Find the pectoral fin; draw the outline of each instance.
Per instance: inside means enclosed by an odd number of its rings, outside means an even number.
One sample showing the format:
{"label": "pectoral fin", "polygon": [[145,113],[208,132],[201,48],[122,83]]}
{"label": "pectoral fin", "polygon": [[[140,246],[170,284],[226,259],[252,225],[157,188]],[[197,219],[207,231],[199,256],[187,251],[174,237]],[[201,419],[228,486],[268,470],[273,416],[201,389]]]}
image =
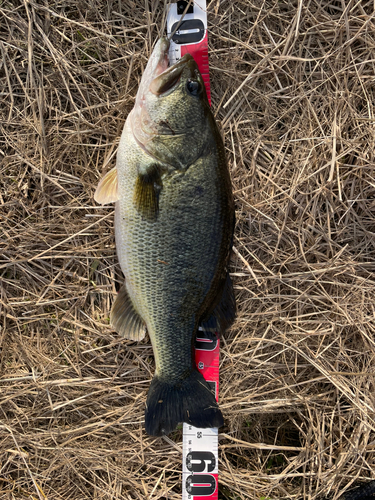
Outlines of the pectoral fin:
{"label": "pectoral fin", "polygon": [[135,185],[133,201],[137,209],[146,219],[155,220],[157,216],[159,208],[159,202],[158,202],[160,190],[162,189],[162,184],[160,170],[157,164],[151,164],[139,169]]}
{"label": "pectoral fin", "polygon": [[118,191],[117,170],[116,167],[111,170],[103,177],[99,183],[95,192],[94,197],[95,201],[100,204],[105,204],[115,202],[119,200]]}
{"label": "pectoral fin", "polygon": [[131,340],[141,340],[145,337],[146,331],[145,323],[144,322],[135,309],[124,284],[120,290],[112,307],[110,317],[111,324],[118,333],[125,338]]}

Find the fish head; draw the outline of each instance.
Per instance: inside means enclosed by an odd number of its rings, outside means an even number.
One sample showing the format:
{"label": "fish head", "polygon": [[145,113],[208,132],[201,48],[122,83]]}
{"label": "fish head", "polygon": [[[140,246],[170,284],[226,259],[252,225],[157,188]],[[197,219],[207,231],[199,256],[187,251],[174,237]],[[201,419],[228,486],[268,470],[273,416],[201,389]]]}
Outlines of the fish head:
{"label": "fish head", "polygon": [[203,78],[193,57],[189,54],[184,55],[178,62],[171,66],[169,64],[169,41],[165,38],[161,38],[157,44],[143,75],[131,117],[131,126],[135,139],[144,150],[157,159],[179,170],[184,170],[203,154],[210,124],[208,119],[209,106]]}

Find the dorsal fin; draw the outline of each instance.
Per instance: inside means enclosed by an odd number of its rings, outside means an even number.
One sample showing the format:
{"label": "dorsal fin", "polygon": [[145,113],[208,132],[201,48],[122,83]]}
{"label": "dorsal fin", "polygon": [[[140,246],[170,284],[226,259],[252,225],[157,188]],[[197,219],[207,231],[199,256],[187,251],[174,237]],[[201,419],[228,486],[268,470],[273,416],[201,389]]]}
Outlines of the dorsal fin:
{"label": "dorsal fin", "polygon": [[223,289],[221,299],[208,319],[202,321],[201,326],[206,330],[213,330],[218,331],[219,334],[224,332],[234,322],[236,311],[236,305],[232,281],[227,271],[226,280]]}

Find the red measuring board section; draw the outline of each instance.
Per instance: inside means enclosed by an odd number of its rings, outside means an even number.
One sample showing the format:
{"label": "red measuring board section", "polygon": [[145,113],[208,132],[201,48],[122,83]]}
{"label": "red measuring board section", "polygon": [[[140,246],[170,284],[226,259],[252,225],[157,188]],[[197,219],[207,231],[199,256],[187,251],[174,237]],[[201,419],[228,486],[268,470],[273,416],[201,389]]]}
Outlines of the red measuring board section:
{"label": "red measuring board section", "polygon": [[187,53],[190,53],[194,58],[202,75],[205,85],[208,100],[211,106],[211,100],[210,81],[209,74],[208,51],[208,36],[206,30],[203,40],[197,44],[185,45],[181,46],[181,57]]}
{"label": "red measuring board section", "polygon": [[205,379],[210,384],[212,389],[215,394],[216,399],[218,402],[219,382],[219,356],[220,340],[217,333],[208,333],[201,329],[199,329],[195,343],[195,359],[198,370],[201,372]]}

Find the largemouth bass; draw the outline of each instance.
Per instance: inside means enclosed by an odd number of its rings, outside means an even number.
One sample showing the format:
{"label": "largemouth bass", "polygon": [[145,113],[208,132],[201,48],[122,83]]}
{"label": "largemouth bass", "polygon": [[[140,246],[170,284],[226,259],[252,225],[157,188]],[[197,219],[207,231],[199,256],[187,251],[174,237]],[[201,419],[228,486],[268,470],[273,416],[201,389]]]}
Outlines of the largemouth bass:
{"label": "largemouth bass", "polygon": [[111,323],[118,333],[127,339],[138,340],[144,338],[147,329],[153,347],[156,369],[147,398],[145,417],[145,426],[148,434],[158,436],[171,432],[179,422],[187,422],[197,427],[221,427],[223,418],[210,387],[195,367],[193,351],[195,337],[200,324],[210,331],[219,330],[223,332],[233,321],[235,313],[235,301],[227,267],[232,242],[234,223],[234,207],[229,174],[222,140],[208,102],[203,80],[196,63],[191,55],[185,55],[174,65],[169,67],[168,51],[169,41],[163,37],[157,43],[143,75],[136,98],[135,106],[127,118],[119,144],[116,167],[105,175],[99,184],[94,199],[99,203],[116,202],[115,215],[115,233],[118,258],[125,277],[125,284],[120,290],[111,310]]}

